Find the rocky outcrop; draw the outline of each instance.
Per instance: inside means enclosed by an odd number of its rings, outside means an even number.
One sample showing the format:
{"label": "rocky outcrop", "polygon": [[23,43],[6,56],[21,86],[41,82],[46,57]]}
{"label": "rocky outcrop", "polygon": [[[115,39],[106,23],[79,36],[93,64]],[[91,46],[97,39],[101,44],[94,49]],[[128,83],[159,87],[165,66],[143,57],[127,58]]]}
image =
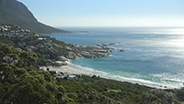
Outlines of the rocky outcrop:
{"label": "rocky outcrop", "polygon": [[63,61],[61,62],[70,61],[65,57],[63,56],[59,56],[58,60]]}
{"label": "rocky outcrop", "polygon": [[68,52],[68,55],[67,53],[66,58],[70,59],[74,60],[72,59],[77,59],[84,58],[81,54],[72,52]]}
{"label": "rocky outcrop", "polygon": [[106,46],[117,45],[122,43],[118,42],[116,43],[112,43],[106,44],[102,43],[104,44],[98,44],[96,45],[102,47]]}
{"label": "rocky outcrop", "polygon": [[118,51],[120,52],[124,52],[126,51],[122,49],[120,50]]}
{"label": "rocky outcrop", "polygon": [[[59,49],[59,51],[55,51],[55,53],[62,54],[62,57],[57,58],[61,61],[64,61],[68,59],[74,60],[74,59],[89,58],[93,58],[108,57],[113,56],[108,54],[108,53],[113,52],[114,49],[109,47],[104,47],[88,46],[75,44],[75,45],[62,42],[58,42],[56,43],[51,43],[53,44],[51,45],[57,49]],[[65,59],[66,57],[67,59]],[[59,43],[61,44],[58,44]]]}
{"label": "rocky outcrop", "polygon": [[66,56],[66,58],[70,59],[74,59],[87,58],[95,58],[108,57],[113,56],[108,54],[110,51],[107,49],[97,47],[93,47],[89,49],[82,49],[77,52],[71,52],[73,51],[69,52],[68,53]]}

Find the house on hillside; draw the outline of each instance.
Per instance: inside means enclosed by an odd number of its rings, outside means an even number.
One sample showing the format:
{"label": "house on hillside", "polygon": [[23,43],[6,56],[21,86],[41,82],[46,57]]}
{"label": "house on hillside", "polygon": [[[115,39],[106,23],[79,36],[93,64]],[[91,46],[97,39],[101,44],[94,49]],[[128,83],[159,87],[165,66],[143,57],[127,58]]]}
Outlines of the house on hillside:
{"label": "house on hillside", "polygon": [[8,31],[8,28],[5,26],[4,28],[2,25],[1,30],[1,31],[5,32],[3,31]]}
{"label": "house on hillside", "polygon": [[7,63],[16,64],[18,63],[18,60],[14,60],[12,57],[6,56],[3,58]]}
{"label": "house on hillside", "polygon": [[67,78],[67,76],[63,74],[56,71],[56,74],[52,75],[55,76],[54,81],[58,81],[56,80],[61,79]]}
{"label": "house on hillside", "polygon": [[24,42],[18,42],[19,47],[20,46],[23,46],[27,44]]}

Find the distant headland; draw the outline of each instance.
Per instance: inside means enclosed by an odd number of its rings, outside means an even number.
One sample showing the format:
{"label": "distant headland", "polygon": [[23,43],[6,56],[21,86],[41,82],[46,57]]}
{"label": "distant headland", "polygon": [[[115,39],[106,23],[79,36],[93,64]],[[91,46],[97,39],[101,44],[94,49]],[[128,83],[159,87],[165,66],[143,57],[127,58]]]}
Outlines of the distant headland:
{"label": "distant headland", "polygon": [[6,23],[16,25],[24,28],[27,29],[31,30],[32,32],[39,33],[43,33],[45,34],[50,33],[48,34],[53,33],[67,33],[68,31],[63,30],[52,27],[39,22],[34,16],[23,3],[19,2],[16,0],[0,0],[0,23]]}

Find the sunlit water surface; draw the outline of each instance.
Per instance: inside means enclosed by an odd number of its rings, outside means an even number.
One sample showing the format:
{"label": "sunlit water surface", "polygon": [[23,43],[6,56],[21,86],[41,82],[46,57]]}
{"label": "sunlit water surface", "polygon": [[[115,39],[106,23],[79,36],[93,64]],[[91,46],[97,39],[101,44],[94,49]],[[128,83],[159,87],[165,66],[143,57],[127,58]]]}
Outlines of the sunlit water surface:
{"label": "sunlit water surface", "polygon": [[[111,45],[115,50],[115,52],[111,53],[115,57],[110,57],[91,59],[86,59],[88,58],[70,61],[72,65],[76,67],[81,69],[81,70],[85,71],[107,78],[123,81],[127,81],[129,82],[142,84],[153,87],[164,88],[165,85],[168,88],[179,88],[184,87],[184,32],[184,28],[140,28],[110,27],[63,27],[63,29],[70,31],[89,31],[89,33],[76,33],[56,34],[52,34],[48,35],[56,38],[57,39],[68,43],[84,45],[96,46],[96,44],[107,43],[105,44],[114,43],[120,43],[122,44]],[[119,52],[122,48],[126,52]]]}

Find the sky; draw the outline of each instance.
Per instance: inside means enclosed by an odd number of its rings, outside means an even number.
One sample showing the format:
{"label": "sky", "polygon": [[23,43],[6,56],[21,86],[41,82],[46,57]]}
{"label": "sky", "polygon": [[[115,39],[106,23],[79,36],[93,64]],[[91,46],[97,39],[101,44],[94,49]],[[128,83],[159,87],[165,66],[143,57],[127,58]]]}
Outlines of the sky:
{"label": "sky", "polygon": [[112,27],[112,26],[135,27],[139,26],[144,27],[184,27],[184,0],[17,0],[19,1],[26,5],[28,8],[33,14],[36,17],[38,21],[51,26],[59,27],[66,26],[64,27],[73,26],[108,26]]}

